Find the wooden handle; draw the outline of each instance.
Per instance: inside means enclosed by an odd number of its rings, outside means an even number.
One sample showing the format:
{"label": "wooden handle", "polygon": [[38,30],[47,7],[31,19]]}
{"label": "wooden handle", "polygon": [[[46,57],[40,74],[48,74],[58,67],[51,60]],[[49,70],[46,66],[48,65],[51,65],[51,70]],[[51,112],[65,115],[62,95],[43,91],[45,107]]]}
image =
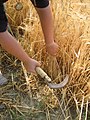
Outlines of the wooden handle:
{"label": "wooden handle", "polygon": [[38,74],[42,77],[40,78],[44,78],[46,81],[47,82],[51,82],[51,78],[39,67],[36,67],[36,70],[37,74]]}

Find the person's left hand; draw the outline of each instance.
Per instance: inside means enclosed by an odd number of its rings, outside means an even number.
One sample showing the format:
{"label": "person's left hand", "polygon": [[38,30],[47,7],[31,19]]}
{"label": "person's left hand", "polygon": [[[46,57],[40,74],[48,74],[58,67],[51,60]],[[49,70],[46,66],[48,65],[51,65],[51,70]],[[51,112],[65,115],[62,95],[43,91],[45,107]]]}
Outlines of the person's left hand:
{"label": "person's left hand", "polygon": [[49,54],[53,56],[56,56],[59,48],[58,44],[55,42],[54,42],[50,44],[46,44],[46,49]]}

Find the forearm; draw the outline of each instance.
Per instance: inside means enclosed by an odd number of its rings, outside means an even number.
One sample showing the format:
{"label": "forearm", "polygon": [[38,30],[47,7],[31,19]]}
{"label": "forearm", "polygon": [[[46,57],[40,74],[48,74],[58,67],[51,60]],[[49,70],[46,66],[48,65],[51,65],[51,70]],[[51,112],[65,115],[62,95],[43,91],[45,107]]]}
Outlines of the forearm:
{"label": "forearm", "polygon": [[53,27],[54,29],[53,25],[53,21],[52,14],[49,3],[49,0],[31,0],[32,3],[36,9],[38,14],[39,15],[42,28],[45,40],[47,52],[51,55],[55,56],[57,54],[58,50],[58,45],[54,40],[54,32]]}
{"label": "forearm", "polygon": [[27,62],[30,58],[29,57],[20,45],[15,39],[13,36],[11,36],[7,31],[5,32],[1,32],[0,35],[0,43],[3,48],[9,53],[13,55],[17,58],[23,62]]}
{"label": "forearm", "polygon": [[53,33],[54,35],[53,30],[53,22],[52,15],[51,11],[50,6],[48,6],[44,8],[36,8],[38,14],[40,18],[42,28],[45,40],[45,41],[46,44],[50,44],[54,42],[54,37]]}

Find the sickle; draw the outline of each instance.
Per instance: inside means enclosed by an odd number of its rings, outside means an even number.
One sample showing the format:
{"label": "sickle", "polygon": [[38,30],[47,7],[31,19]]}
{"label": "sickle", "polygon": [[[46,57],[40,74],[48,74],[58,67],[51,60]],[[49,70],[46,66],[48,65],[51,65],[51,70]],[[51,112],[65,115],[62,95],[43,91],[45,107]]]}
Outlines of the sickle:
{"label": "sickle", "polygon": [[39,74],[41,77],[42,78],[44,79],[46,83],[50,88],[55,89],[63,88],[68,82],[69,76],[67,74],[66,76],[62,82],[58,84],[56,84],[52,83],[52,81],[50,77],[39,67],[36,67],[36,71],[38,75]]}

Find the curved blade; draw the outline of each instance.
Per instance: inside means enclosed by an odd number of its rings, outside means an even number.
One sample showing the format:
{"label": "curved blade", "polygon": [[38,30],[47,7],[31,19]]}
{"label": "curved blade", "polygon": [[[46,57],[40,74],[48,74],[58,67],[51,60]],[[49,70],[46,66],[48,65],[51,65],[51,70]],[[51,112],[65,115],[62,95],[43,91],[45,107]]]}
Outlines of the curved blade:
{"label": "curved blade", "polygon": [[50,77],[39,67],[36,67],[36,71],[41,77],[42,78],[43,78],[48,86],[53,89],[58,89],[64,87],[68,82],[69,76],[67,74],[64,80],[60,83],[59,84],[55,84],[50,81],[52,81]]}
{"label": "curved blade", "polygon": [[69,76],[67,75],[64,80],[60,83],[59,84],[55,84],[50,82],[47,82],[47,84],[50,88],[55,89],[63,88],[68,82]]}

